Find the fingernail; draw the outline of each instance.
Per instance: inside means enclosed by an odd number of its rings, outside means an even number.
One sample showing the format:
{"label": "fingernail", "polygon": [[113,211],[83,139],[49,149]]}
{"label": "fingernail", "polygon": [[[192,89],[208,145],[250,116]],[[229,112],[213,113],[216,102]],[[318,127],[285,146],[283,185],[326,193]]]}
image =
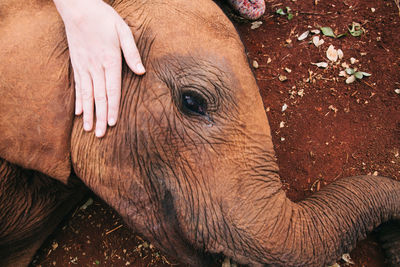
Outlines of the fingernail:
{"label": "fingernail", "polygon": [[116,124],[116,120],[114,118],[110,118],[108,123],[110,127],[111,126],[114,126]]}
{"label": "fingernail", "polygon": [[90,131],[90,126],[88,122],[85,122],[84,125],[84,130],[86,131]]}
{"label": "fingernail", "polygon": [[96,137],[102,137],[103,135],[103,131],[99,129],[96,129]]}
{"label": "fingernail", "polygon": [[145,71],[145,69],[143,65],[141,64],[143,63],[138,63],[136,66],[138,72],[140,73],[144,73]]}

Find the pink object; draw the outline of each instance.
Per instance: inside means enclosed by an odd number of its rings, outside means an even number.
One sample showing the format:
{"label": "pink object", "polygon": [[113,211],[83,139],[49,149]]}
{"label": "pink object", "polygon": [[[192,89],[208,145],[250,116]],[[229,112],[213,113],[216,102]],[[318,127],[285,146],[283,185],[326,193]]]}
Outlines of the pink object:
{"label": "pink object", "polygon": [[265,10],[265,0],[228,0],[228,1],[234,9],[238,11],[241,16],[247,19],[254,20],[258,19],[259,18],[264,14]]}

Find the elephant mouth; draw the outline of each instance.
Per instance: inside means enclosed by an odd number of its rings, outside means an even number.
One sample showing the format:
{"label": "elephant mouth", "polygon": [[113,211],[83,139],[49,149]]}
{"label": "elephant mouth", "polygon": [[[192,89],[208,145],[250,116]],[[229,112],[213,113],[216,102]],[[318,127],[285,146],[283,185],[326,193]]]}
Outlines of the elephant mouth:
{"label": "elephant mouth", "polygon": [[193,243],[191,238],[188,237],[184,225],[189,222],[180,222],[178,218],[178,214],[172,193],[168,190],[165,190],[164,196],[161,202],[162,204],[163,221],[162,226],[164,233],[168,233],[166,238],[162,238],[163,242],[158,242],[160,237],[152,239],[159,243],[159,248],[164,248],[163,250],[177,260],[177,262],[183,262],[192,266],[201,266],[220,267],[225,258],[226,255],[207,252],[207,250],[204,246],[200,247]]}

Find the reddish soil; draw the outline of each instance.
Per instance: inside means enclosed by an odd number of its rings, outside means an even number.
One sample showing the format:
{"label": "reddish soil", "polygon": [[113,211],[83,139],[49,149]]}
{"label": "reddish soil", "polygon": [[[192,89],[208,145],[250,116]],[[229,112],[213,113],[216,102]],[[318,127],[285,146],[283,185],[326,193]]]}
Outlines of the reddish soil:
{"label": "reddish soil", "polygon": [[[257,61],[259,67],[254,70],[270,122],[282,180],[290,198],[294,200],[300,200],[333,181],[342,177],[365,174],[378,174],[400,180],[400,95],[394,91],[400,87],[400,23],[399,11],[393,0],[297,1],[273,0],[267,2],[267,10],[259,28],[251,30],[251,24],[228,12],[238,29],[247,48],[250,62]],[[176,261],[165,257],[150,245],[128,229],[117,214],[97,198],[86,210],[76,210],[45,243],[35,258],[33,266],[64,266],[68,265],[87,266],[97,265],[104,266],[175,266]],[[383,252],[372,234],[367,240],[360,243],[351,255],[356,267],[366,266],[371,267],[385,266]],[[337,34],[346,33],[352,22],[360,23],[364,31],[358,38],[349,34],[337,39],[319,35],[326,42],[318,48],[309,42],[311,37],[299,42],[296,37],[306,31],[328,26]],[[350,65],[351,56],[358,60],[350,66],[373,75],[349,84],[345,84],[345,78],[339,76],[343,61]],[[344,56],[338,65],[330,63],[327,69],[321,69],[310,63],[327,62],[326,51],[330,44],[343,50]],[[286,6],[290,7],[294,16],[291,20],[274,12]],[[279,75],[287,76],[287,81],[280,81]],[[282,113],[284,103],[289,107]]]}

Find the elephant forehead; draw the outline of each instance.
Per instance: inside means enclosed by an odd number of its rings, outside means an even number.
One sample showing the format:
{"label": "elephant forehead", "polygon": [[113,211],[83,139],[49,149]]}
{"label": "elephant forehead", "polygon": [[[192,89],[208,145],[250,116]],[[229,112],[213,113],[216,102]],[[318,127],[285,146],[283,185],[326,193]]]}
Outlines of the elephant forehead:
{"label": "elephant forehead", "polygon": [[227,40],[241,45],[240,39],[233,25],[217,5],[213,1],[205,0],[188,1],[182,0],[170,0],[167,5],[164,1],[152,1],[146,2],[146,7],[144,12],[152,11],[145,16],[144,20],[148,19],[151,30],[155,32],[163,41],[168,42],[172,41],[175,43],[181,41],[190,45],[192,38],[196,43],[199,39],[204,41],[209,40]]}

